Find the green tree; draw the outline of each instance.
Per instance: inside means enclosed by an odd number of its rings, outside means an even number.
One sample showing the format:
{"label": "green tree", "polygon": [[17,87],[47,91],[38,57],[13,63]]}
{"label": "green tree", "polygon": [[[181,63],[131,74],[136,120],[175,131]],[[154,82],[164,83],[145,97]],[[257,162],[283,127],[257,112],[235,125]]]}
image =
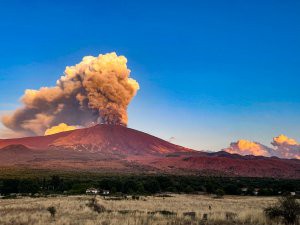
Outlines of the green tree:
{"label": "green tree", "polygon": [[169,188],[174,186],[174,182],[173,179],[167,176],[160,176],[156,178],[156,179],[159,184],[161,190],[163,191],[167,191]]}
{"label": "green tree", "polygon": [[18,185],[19,194],[20,193],[29,193],[34,194],[38,192],[39,191],[39,187],[38,183],[32,180],[21,180]]}
{"label": "green tree", "polygon": [[208,193],[214,193],[216,189],[216,187],[214,183],[210,181],[208,182],[207,182],[205,186],[207,194]]}
{"label": "green tree", "polygon": [[217,189],[215,193],[218,198],[219,196],[219,198],[223,197],[225,193],[223,189]]}
{"label": "green tree", "polygon": [[135,180],[131,179],[130,180],[126,180],[124,183],[124,191],[125,193],[129,193],[132,194],[137,192],[138,188],[137,182]]}
{"label": "green tree", "polygon": [[146,180],[144,184],[145,190],[149,193],[153,194],[159,192],[160,190],[160,186],[157,180],[153,179],[149,179],[147,180]]}
{"label": "green tree", "polygon": [[235,195],[240,194],[239,189],[239,187],[237,185],[233,184],[228,184],[230,185],[226,185],[224,188],[225,193],[231,195]]}
{"label": "green tree", "polygon": [[7,179],[9,180],[3,180],[2,189],[1,191],[3,194],[18,193],[19,180],[11,179]]}
{"label": "green tree", "polygon": [[53,175],[51,178],[50,184],[52,187],[54,191],[63,191],[64,187],[63,186],[63,179],[62,179],[58,176],[57,175]]}
{"label": "green tree", "polygon": [[189,193],[195,192],[194,191],[194,189],[189,185],[188,185],[184,188],[184,192]]}

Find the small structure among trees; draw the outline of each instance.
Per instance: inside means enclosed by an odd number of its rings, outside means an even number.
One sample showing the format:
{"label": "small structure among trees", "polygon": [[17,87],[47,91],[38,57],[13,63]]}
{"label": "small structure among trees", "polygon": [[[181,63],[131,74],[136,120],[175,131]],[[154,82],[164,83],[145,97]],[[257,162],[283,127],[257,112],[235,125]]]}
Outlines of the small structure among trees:
{"label": "small structure among trees", "polygon": [[95,195],[99,194],[102,195],[109,195],[110,193],[110,191],[109,190],[105,190],[93,188],[89,188],[87,189],[86,190],[86,194],[90,194]]}
{"label": "small structure among trees", "polygon": [[242,195],[246,195],[248,191],[248,188],[247,187],[243,187],[242,189],[241,187],[241,193]]}
{"label": "small structure among trees", "polygon": [[89,188],[86,190],[86,194],[95,194],[93,195],[99,194],[99,190],[95,188]]}
{"label": "small structure among trees", "polygon": [[109,195],[110,193],[110,191],[108,190],[102,190],[102,195]]}

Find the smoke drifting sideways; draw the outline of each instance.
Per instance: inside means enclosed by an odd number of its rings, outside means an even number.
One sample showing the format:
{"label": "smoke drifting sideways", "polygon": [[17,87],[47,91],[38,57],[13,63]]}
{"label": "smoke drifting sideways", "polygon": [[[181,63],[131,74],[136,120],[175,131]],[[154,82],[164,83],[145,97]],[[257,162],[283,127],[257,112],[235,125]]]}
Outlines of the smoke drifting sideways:
{"label": "smoke drifting sideways", "polygon": [[257,142],[254,142],[246,140],[239,140],[236,142],[231,143],[229,148],[224,149],[224,150],[230,153],[235,154],[246,155],[265,156],[269,157],[274,156],[281,158],[293,158],[300,159],[300,145],[296,140],[286,137],[288,136],[283,135],[279,135],[278,137],[273,138],[273,139],[272,143],[271,141],[272,147],[269,147],[261,144]]}
{"label": "smoke drifting sideways", "polygon": [[115,124],[127,126],[128,119],[127,114],[127,107],[139,89],[139,83],[130,77],[130,71],[127,67],[127,59],[123,56],[118,56],[113,52],[104,55],[100,54],[98,57],[88,56],[84,57],[80,63],[66,68],[63,76],[59,79],[54,87],[42,87],[38,90],[27,89],[21,99],[23,106],[12,113],[13,114],[3,116],[2,121],[5,126],[13,131],[23,135],[43,135],[47,129],[62,123],[77,127],[87,127],[98,123]]}

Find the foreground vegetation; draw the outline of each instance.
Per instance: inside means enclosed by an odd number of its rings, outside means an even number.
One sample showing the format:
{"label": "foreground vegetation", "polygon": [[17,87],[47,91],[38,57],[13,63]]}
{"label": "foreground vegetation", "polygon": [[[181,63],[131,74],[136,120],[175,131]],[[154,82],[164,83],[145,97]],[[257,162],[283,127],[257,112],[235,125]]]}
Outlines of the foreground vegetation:
{"label": "foreground vegetation", "polygon": [[[294,198],[283,198],[277,203],[277,197],[286,195],[290,196],[292,192],[297,194],[300,186],[300,180],[288,180],[267,178],[215,177],[160,175],[132,175],[85,173],[69,173],[45,171],[32,171],[28,170],[20,171],[0,171],[0,194],[0,224],[6,225],[10,224],[19,225],[48,224],[69,225],[92,225],[96,224],[105,225],[133,224],[140,225],[202,225],[230,225],[234,224],[253,225],[272,225],[297,224],[299,220],[299,201]],[[84,195],[87,189],[92,187],[97,189],[110,190],[110,195],[105,197]]]}
{"label": "foreground vegetation", "polygon": [[274,197],[229,196],[222,198],[216,198],[210,195],[163,195],[135,197],[120,198],[110,197],[96,197],[84,195],[78,196],[61,196],[42,198],[34,198],[22,197],[18,199],[4,199],[0,200],[0,224],[7,225],[13,224],[18,225],[48,224],[69,225],[92,225],[96,224],[103,225],[118,225],[122,224],[135,225],[197,225],[201,224],[214,225],[219,225],[223,224],[228,225],[234,224],[255,225],[274,225],[284,224],[284,220],[271,220],[264,214],[264,210],[271,205],[275,205],[278,200]]}

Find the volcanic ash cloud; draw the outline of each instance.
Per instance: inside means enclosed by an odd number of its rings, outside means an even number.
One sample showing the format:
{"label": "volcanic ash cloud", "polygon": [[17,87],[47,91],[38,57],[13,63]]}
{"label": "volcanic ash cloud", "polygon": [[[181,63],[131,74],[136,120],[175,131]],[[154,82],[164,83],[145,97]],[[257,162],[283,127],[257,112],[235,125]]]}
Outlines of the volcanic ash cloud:
{"label": "volcanic ash cloud", "polygon": [[43,87],[38,90],[27,89],[21,99],[23,106],[15,111],[10,115],[6,115],[2,119],[3,124],[14,131],[29,135],[42,135],[47,129],[60,123],[71,124],[78,127],[87,126],[98,123],[127,125],[127,108],[132,99],[140,87],[136,80],[130,78],[130,71],[127,67],[127,59],[123,56],[119,56],[115,53],[104,54],[97,57],[89,56],[84,57],[80,63],[74,66],[66,67],[64,74],[57,82],[55,87]]}

